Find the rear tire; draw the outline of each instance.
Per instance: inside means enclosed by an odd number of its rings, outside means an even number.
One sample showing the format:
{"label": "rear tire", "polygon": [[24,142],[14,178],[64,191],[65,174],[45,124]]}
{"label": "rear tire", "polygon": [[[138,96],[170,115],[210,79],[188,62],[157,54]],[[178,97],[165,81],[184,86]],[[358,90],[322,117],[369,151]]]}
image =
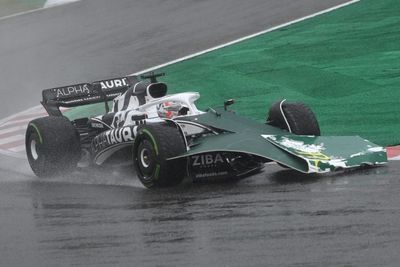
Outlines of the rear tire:
{"label": "rear tire", "polygon": [[133,154],[134,167],[141,182],[146,188],[151,188],[171,186],[179,184],[184,178],[187,172],[186,163],[186,159],[166,160],[186,152],[186,144],[179,128],[175,125],[171,123],[158,123],[156,124],[145,124],[138,127],[137,134],[134,145]]}
{"label": "rear tire", "polygon": [[75,169],[80,158],[80,143],[79,136],[75,128],[67,118],[51,116],[49,117],[44,117],[33,120],[28,124],[25,140],[26,151],[29,163],[34,173],[39,177],[49,177],[49,176],[65,174]]}
{"label": "rear tire", "polygon": [[297,135],[309,135],[320,136],[321,134],[319,125],[315,115],[309,107],[303,103],[288,103],[284,100],[279,102],[274,103],[270,108],[267,120],[267,124],[286,130]]}

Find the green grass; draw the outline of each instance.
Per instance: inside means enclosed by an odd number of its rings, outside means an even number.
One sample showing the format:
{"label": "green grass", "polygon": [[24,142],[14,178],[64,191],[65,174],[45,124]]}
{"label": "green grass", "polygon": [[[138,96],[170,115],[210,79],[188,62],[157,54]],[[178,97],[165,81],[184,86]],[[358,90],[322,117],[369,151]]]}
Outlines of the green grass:
{"label": "green grass", "polygon": [[394,145],[400,143],[399,129],[400,123],[400,0],[363,0],[358,3],[315,18],[280,29],[207,54],[163,68],[167,75],[163,80],[168,83],[170,93],[186,91],[198,91],[202,96],[197,105],[203,109],[209,106],[222,105],[223,101],[230,98],[237,99],[233,109],[244,115],[264,121],[270,104],[285,98],[292,101],[301,101],[310,105],[317,115],[323,135],[359,135],[382,145]]}
{"label": "green grass", "polygon": [[399,129],[400,119],[400,0],[363,0],[358,3],[312,19],[188,60],[160,69],[168,74],[163,80],[168,83],[170,92],[199,91],[202,96],[198,105],[203,108],[215,105],[221,105],[225,99],[235,98],[238,102],[232,107],[241,114],[255,118],[260,121],[264,121],[269,105],[273,102],[284,98],[294,101],[302,101],[310,105],[317,115],[324,135],[360,135],[382,145],[391,145],[400,143]]}

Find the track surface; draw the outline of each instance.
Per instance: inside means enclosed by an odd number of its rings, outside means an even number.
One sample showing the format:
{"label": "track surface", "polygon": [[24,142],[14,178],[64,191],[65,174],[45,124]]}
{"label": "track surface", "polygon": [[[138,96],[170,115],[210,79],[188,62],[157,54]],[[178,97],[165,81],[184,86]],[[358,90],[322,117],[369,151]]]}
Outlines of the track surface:
{"label": "track surface", "polygon": [[[211,184],[197,184],[185,183],[179,187],[157,191],[143,190],[131,177],[106,173],[90,177],[64,177],[40,182],[22,174],[8,173],[13,181],[0,181],[1,266],[62,266],[66,265],[83,266],[117,265],[122,266],[329,266],[397,266],[400,259],[398,249],[400,245],[399,212],[400,194],[399,168],[392,162],[388,167],[319,177],[302,177],[292,172],[285,171],[276,165],[269,165],[266,172],[235,183]],[[103,185],[107,182],[113,185]]]}
{"label": "track surface", "polygon": [[[203,265],[338,266],[358,266],[396,265],[399,261],[400,232],[398,227],[400,195],[399,169],[395,162],[386,167],[320,177],[304,178],[270,164],[263,173],[237,183],[194,185],[188,182],[177,188],[158,191],[144,190],[128,171],[121,174],[101,170],[90,176],[80,174],[40,181],[33,176],[26,162],[1,156],[0,161],[0,266],[125,265]],[[38,104],[41,88],[131,73],[315,12],[346,1],[290,0],[261,1],[217,0],[193,1],[174,0],[168,1],[86,0],[81,2],[0,21],[0,42],[1,117]]]}

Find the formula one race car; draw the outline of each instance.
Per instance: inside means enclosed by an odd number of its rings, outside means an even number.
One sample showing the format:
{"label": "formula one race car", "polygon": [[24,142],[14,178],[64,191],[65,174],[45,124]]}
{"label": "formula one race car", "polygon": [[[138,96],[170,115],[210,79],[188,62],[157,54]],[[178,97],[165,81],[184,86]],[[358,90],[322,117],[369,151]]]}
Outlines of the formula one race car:
{"label": "formula one race car", "polygon": [[[44,90],[42,104],[50,116],[33,120],[29,123],[26,134],[26,150],[28,159],[33,172],[40,177],[66,173],[78,167],[84,167],[92,165],[115,165],[119,166],[123,163],[133,164],[140,181],[148,188],[166,186],[179,184],[184,177],[191,177],[194,181],[209,178],[219,179],[244,177],[261,170],[266,162],[274,161],[285,167],[305,173],[322,173],[347,168],[352,168],[367,165],[379,165],[388,162],[385,149],[359,137],[320,137],[320,129],[314,113],[305,104],[282,101],[272,104],[265,123],[260,123],[240,116],[228,109],[234,100],[227,100],[222,107],[210,108],[205,112],[198,110],[194,102],[200,97],[197,92],[190,92],[167,95],[167,85],[157,81],[158,74],[151,73],[140,77],[131,76]],[[73,107],[104,102],[106,113],[100,116],[79,118],[71,121],[62,115],[59,107]],[[112,110],[107,104],[113,102]]]}

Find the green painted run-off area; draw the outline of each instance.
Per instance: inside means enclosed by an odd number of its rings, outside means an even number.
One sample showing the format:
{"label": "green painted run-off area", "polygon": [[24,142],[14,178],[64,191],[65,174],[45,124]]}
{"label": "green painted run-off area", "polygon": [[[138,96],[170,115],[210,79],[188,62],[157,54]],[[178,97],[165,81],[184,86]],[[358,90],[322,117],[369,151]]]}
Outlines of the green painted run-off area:
{"label": "green painted run-off area", "polygon": [[[270,103],[286,98],[291,101],[301,101],[311,106],[318,118],[323,135],[359,135],[381,145],[400,145],[400,0],[363,0],[360,2],[327,14],[316,17],[207,54],[160,69],[168,75],[162,80],[168,83],[170,93],[186,91],[197,91],[202,94],[197,106],[203,109],[222,104],[224,100],[231,98],[237,99],[233,109],[244,115],[264,122]],[[105,105],[100,104],[85,110],[93,115]],[[69,116],[75,117],[83,111],[79,109],[71,112]]]}
{"label": "green painted run-off area", "polygon": [[198,104],[202,108],[221,104],[224,99],[235,98],[237,101],[233,108],[242,114],[261,121],[265,119],[266,112],[271,103],[284,98],[294,101],[302,101],[310,105],[317,115],[323,135],[359,135],[382,145],[400,144],[400,0],[363,0],[358,3],[318,17],[206,54],[162,69],[167,75],[163,80],[168,83],[170,92],[191,91],[199,91],[202,96]]}
{"label": "green painted run-off area", "polygon": [[46,2],[46,0],[0,0],[0,17],[14,14],[31,10],[43,7],[43,6]]}

